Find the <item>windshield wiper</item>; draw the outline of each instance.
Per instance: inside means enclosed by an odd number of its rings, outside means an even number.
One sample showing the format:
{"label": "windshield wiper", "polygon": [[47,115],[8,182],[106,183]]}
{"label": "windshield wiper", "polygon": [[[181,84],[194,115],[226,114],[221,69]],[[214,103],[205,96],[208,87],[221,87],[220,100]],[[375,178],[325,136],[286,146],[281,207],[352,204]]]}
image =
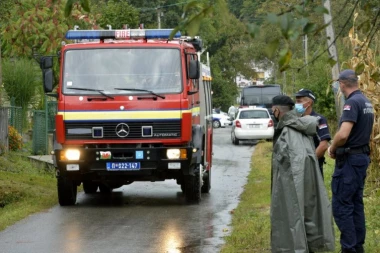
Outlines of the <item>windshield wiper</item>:
{"label": "windshield wiper", "polygon": [[132,91],[140,91],[147,92],[151,94],[161,98],[164,99],[165,99],[165,96],[161,95],[158,94],[152,91],[144,89],[127,88],[126,88],[113,88],[116,90]]}
{"label": "windshield wiper", "polygon": [[79,90],[88,91],[95,91],[106,97],[111,98],[109,99],[113,99],[115,98],[105,93],[104,94],[104,90],[94,89],[87,88],[71,87],[67,87],[67,89]]}

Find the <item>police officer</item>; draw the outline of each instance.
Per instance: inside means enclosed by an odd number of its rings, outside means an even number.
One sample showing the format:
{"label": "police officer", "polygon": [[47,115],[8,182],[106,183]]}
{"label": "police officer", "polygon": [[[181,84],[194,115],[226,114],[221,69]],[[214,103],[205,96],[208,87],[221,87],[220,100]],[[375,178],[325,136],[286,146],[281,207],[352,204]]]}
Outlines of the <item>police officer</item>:
{"label": "police officer", "polygon": [[333,139],[332,145],[328,149],[328,153],[331,158],[336,159],[335,168],[331,184],[332,190],[332,204],[334,219],[341,233],[340,241],[343,252],[364,252],[363,246],[366,234],[363,198],[363,191],[367,168],[370,162],[369,154],[370,150],[369,145],[370,137],[374,120],[373,108],[371,103],[361,92],[358,87],[358,79],[354,71],[349,69],[341,72],[338,80],[341,91],[347,100],[344,105],[342,115],[339,124],[339,129]]}
{"label": "police officer", "polygon": [[316,150],[316,155],[318,159],[319,165],[320,170],[323,178],[323,165],[325,161],[324,155],[328,148],[328,143],[331,139],[331,138],[326,118],[322,115],[317,113],[313,110],[313,105],[316,99],[316,97],[311,90],[305,89],[301,89],[295,94],[296,100],[295,108],[297,112],[303,116],[308,115],[317,117],[318,121],[317,136],[316,134],[313,138]]}

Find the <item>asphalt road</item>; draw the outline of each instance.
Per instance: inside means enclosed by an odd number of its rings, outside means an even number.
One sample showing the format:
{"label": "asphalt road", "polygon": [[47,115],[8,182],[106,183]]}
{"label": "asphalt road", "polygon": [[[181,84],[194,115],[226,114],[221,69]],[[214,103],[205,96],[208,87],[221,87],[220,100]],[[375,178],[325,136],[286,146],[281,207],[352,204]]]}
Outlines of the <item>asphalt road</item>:
{"label": "asphalt road", "polygon": [[7,253],[94,253],[98,252],[167,253],[219,252],[224,243],[223,237],[230,233],[231,212],[237,205],[249,172],[250,158],[254,149],[254,143],[244,143],[234,147],[231,143],[230,136],[231,127],[214,130],[214,151],[212,173],[212,188],[209,194],[203,194],[201,203],[197,205],[187,205],[180,188],[173,179],[163,182],[136,182],[113,191],[111,195],[103,195],[99,193],[91,195],[79,193],[76,206],[64,207],[56,206],[44,212],[33,215],[0,232],[0,253]]}

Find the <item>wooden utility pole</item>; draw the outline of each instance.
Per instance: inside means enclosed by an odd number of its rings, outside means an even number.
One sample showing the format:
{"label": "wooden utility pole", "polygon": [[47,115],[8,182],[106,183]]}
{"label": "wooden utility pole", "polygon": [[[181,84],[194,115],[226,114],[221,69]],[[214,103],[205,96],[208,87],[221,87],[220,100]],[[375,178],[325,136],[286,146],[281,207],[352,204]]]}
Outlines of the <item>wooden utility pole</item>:
{"label": "wooden utility pole", "polygon": [[2,92],[3,86],[2,88],[3,83],[2,78],[2,64],[1,49],[1,37],[0,40],[0,108],[2,104],[2,94],[3,96]]}
{"label": "wooden utility pole", "polygon": [[156,10],[157,10],[157,17],[158,29],[161,29],[161,10],[159,6]]}
{"label": "wooden utility pole", "polygon": [[[324,7],[328,10],[328,14],[324,14],[324,21],[327,26],[326,29],[327,41],[329,56],[336,62],[334,66],[332,68],[332,80],[337,80],[339,76],[339,62],[335,41],[335,35],[332,21],[330,0],[322,0],[323,2]],[[332,88],[333,88],[335,100],[336,111],[338,120],[340,119],[341,113],[343,107],[344,101],[344,97],[342,93],[340,91],[338,82],[333,82]]]}

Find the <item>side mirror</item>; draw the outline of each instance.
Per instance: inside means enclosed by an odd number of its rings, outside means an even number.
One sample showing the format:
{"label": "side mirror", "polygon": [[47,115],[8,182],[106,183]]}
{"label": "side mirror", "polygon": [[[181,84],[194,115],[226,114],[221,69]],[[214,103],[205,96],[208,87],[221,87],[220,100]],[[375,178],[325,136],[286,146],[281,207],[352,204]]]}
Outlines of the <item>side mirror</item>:
{"label": "side mirror", "polygon": [[54,79],[53,74],[53,70],[50,68],[46,69],[43,69],[43,85],[45,93],[47,92],[51,92],[53,89],[53,81]]}
{"label": "side mirror", "polygon": [[199,79],[200,77],[200,65],[198,60],[190,60],[189,64],[188,77],[190,79]]}
{"label": "side mirror", "polygon": [[53,67],[53,58],[50,56],[43,56],[42,58],[41,56],[40,63],[40,68],[43,70],[49,69]]}

